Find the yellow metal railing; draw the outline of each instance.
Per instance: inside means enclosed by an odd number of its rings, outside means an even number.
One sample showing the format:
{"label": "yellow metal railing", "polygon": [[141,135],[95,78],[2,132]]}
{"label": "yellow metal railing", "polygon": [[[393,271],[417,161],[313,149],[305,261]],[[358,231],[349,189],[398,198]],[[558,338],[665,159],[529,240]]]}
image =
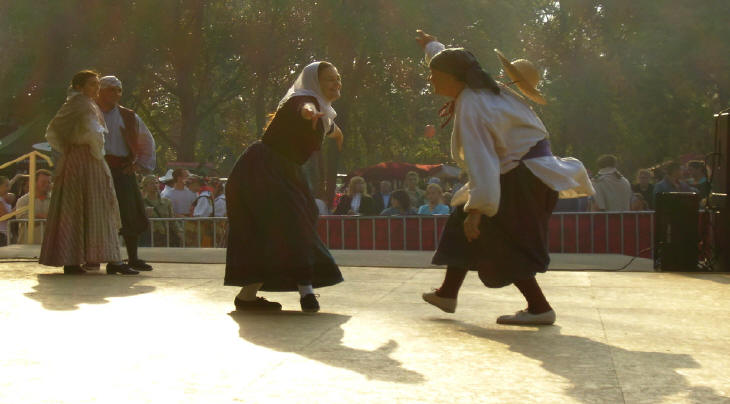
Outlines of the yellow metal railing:
{"label": "yellow metal railing", "polygon": [[28,213],[28,219],[26,235],[28,244],[34,244],[35,222],[35,196],[36,174],[36,158],[39,157],[44,159],[52,168],[53,164],[51,158],[37,151],[33,151],[1,165],[0,164],[0,169],[2,169],[29,158],[29,201],[28,206],[16,210],[0,217],[0,223],[27,211]]}

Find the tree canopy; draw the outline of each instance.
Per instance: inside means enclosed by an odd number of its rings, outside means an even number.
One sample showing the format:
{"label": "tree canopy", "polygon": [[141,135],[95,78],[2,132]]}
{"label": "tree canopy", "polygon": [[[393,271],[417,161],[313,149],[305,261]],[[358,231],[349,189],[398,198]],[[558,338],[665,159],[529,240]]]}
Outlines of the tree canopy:
{"label": "tree canopy", "polygon": [[2,1],[0,9],[0,124],[18,126],[40,119],[48,120],[61,104],[72,74],[86,67],[117,76],[124,82],[124,104],[135,109],[150,127],[160,146],[158,157],[163,162],[173,160],[211,162],[227,173],[238,154],[261,134],[267,118],[303,66],[314,60],[328,60],[339,68],[343,81],[342,98],[334,104],[346,142],[340,158],[340,168],[346,170],[388,160],[422,163],[449,162],[450,126],[439,130],[434,138],[423,137],[424,125],[438,123],[437,109],[445,100],[430,94],[422,53],[413,38],[418,27],[437,36],[444,44],[469,48],[492,75],[499,76],[501,67],[492,49],[498,48],[511,58],[530,58],[545,76],[541,88],[549,104],[535,107],[551,134],[555,154],[580,157],[590,168],[599,154],[618,154],[623,169],[631,171],[687,152],[708,153],[711,145],[712,114],[728,106],[730,83],[730,2],[723,0],[600,1],[596,0],[428,0],[319,0],[308,2],[289,0],[173,0],[104,2],[39,0],[32,2]]}

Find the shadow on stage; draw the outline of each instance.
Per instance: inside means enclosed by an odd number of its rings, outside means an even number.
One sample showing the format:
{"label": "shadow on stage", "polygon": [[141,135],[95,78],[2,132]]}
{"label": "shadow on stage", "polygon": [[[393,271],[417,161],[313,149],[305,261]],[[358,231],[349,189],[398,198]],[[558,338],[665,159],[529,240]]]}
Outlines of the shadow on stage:
{"label": "shadow on stage", "polygon": [[235,311],[228,314],[239,324],[239,334],[241,338],[254,344],[281,352],[290,352],[331,366],[345,369],[362,374],[368,379],[411,384],[423,383],[425,379],[420,373],[403,368],[402,363],[389,356],[398,348],[397,341],[391,340],[372,351],[348,347],[343,344],[344,331],[343,326],[352,316],[329,313],[308,314],[296,311],[285,311],[269,313],[255,313]]}
{"label": "shadow on stage", "polygon": [[730,273],[726,272],[709,272],[707,273],[679,273],[680,275],[691,278],[709,281],[722,284],[730,284]]}
{"label": "shadow on stage", "polygon": [[539,362],[545,370],[566,380],[572,385],[565,392],[579,402],[619,402],[638,401],[650,403],[659,403],[676,394],[686,394],[686,399],[691,403],[722,402],[727,399],[708,387],[691,385],[677,369],[694,369],[702,367],[690,355],[660,352],[632,351],[600,342],[584,337],[560,334],[560,326],[528,327],[521,329],[488,329],[459,321],[444,319],[432,319],[432,321],[458,327],[460,331],[473,336],[498,342],[508,346],[509,350]]}
{"label": "shadow on stage", "polygon": [[98,273],[89,273],[81,275],[65,275],[61,273],[43,274],[38,274],[38,284],[33,287],[34,291],[24,294],[30,298],[39,301],[45,309],[65,311],[78,309],[80,304],[108,304],[108,298],[133,296],[151,292],[155,290],[155,286],[139,285],[135,284],[144,279],[136,276],[114,276],[106,275],[103,270]]}

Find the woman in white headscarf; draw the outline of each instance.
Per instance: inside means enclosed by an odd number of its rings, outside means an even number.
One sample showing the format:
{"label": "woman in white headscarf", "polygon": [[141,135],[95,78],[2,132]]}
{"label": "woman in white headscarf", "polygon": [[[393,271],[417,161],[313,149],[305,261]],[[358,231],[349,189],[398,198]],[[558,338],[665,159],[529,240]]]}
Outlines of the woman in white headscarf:
{"label": "woman in white headscarf", "polygon": [[315,62],[307,65],[281,101],[261,140],[248,147],[239,158],[230,174],[226,187],[226,199],[229,222],[225,285],[243,287],[234,301],[237,310],[281,310],[281,305],[256,296],[258,290],[271,291],[299,291],[302,311],[315,313],[320,308],[312,288],[334,285],[344,280],[337,265],[316,231],[318,210],[303,173],[302,166],[315,150],[319,150],[325,134],[341,138],[341,133],[333,121],[337,114],[330,104],[340,96],[341,82],[337,69],[328,62]]}
{"label": "woman in white headscarf", "polygon": [[117,233],[121,224],[118,205],[110,171],[104,159],[104,134],[107,129],[101,112],[94,101],[100,87],[98,74],[92,71],[81,71],[74,76],[67,100],[49,124],[46,133],[47,142],[62,155],[54,172],[54,184],[39,262],[44,265],[63,266],[65,274],[80,274],[85,272],[80,265],[107,262],[107,273],[112,274],[118,273],[132,275],[138,273],[121,262]]}

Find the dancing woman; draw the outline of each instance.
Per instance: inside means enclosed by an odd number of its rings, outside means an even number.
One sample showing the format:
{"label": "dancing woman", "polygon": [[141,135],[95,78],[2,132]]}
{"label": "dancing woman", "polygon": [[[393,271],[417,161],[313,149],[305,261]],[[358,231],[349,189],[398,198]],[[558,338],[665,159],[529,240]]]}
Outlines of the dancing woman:
{"label": "dancing woman", "polygon": [[[546,271],[549,263],[547,232],[549,219],[558,197],[575,197],[594,194],[587,172],[580,161],[570,158],[557,158],[552,155],[546,128],[524,98],[511,88],[492,79],[471,53],[462,48],[447,49],[433,37],[419,30],[418,42],[424,47],[431,74],[429,78],[435,93],[452,99],[442,111],[442,115],[454,120],[451,144],[453,159],[466,170],[470,181],[453,196],[451,203],[455,208],[449,218],[432,263],[447,266],[446,276],[441,287],[433,292],[422,294],[425,301],[449,313],[455,312],[458,293],[468,270],[475,270],[486,287],[497,288],[515,284],[527,301],[527,308],[514,314],[498,317],[499,324],[553,324],[557,316],[543,294],[535,276]],[[536,88],[540,75],[528,60],[510,62],[498,53],[506,72],[524,96],[543,105],[545,100]]]}
{"label": "dancing woman", "polygon": [[83,274],[82,264],[107,262],[107,273],[133,275],[139,273],[122,264],[117,235],[121,224],[119,209],[110,171],[104,157],[104,135],[107,129],[101,112],[94,101],[98,94],[100,85],[98,74],[92,71],[82,71],[74,75],[67,99],[48,126],[46,136],[50,145],[62,154],[55,171],[54,184],[39,262],[44,265],[63,266],[66,274]]}
{"label": "dancing woman", "polygon": [[299,291],[302,311],[315,313],[320,307],[312,288],[334,285],[344,280],[333,258],[317,234],[318,209],[303,173],[302,166],[314,151],[319,150],[325,133],[335,137],[342,134],[333,122],[337,114],[330,104],[340,96],[341,82],[337,69],[328,62],[315,62],[307,65],[281,101],[261,140],[248,147],[239,158],[230,174],[226,188],[226,199],[229,222],[225,285],[243,287],[233,302],[238,310],[281,310],[281,305],[256,296],[258,290],[271,291]]}

